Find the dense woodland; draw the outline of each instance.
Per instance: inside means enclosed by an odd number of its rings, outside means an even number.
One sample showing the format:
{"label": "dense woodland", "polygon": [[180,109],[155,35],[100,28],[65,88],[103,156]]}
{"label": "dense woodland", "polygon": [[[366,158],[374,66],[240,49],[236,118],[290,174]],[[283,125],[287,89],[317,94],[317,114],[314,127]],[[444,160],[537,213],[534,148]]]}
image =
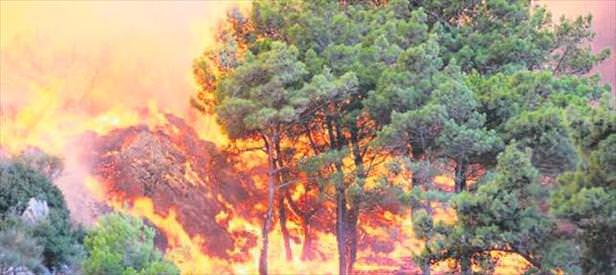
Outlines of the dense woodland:
{"label": "dense woodland", "polygon": [[[430,273],[430,265],[446,259],[455,259],[462,274],[471,274],[471,264],[479,265],[488,274],[493,266],[490,251],[504,251],[519,254],[530,263],[532,272],[547,272],[557,269],[570,273],[610,273],[615,267],[614,211],[616,148],[614,101],[609,87],[602,85],[597,77],[586,74],[610,52],[592,53],[587,43],[593,38],[590,17],[554,20],[542,7],[531,8],[529,1],[475,1],[397,0],[389,1],[256,1],[248,15],[233,10],[217,37],[221,46],[207,51],[193,66],[202,90],[192,103],[206,112],[214,112],[228,135],[236,141],[261,143],[268,157],[268,211],[264,220],[260,272],[267,274],[268,232],[272,227],[272,218],[277,212],[284,235],[285,201],[293,205],[287,191],[290,184],[303,184],[316,192],[333,192],[340,275],[352,273],[357,251],[358,220],[365,206],[379,203],[380,194],[393,192],[411,209],[416,233],[427,242],[423,250],[415,256],[425,275]],[[442,201],[456,210],[457,220],[453,225],[432,222],[431,201]],[[455,192],[440,192],[432,186],[436,175],[448,175],[455,181]],[[310,209],[298,210],[309,219]],[[293,183],[299,175],[308,180]],[[575,229],[562,230],[568,224]]]}
{"label": "dense woodland", "polygon": [[[306,231],[314,221],[314,214],[321,210],[333,216],[332,230],[337,238],[338,274],[353,274],[359,243],[360,215],[393,197],[413,219],[413,232],[426,243],[421,251],[408,252],[424,274],[431,274],[431,266],[447,260],[455,262],[450,271],[465,274],[492,274],[497,260],[492,252],[516,253],[528,262],[528,274],[611,274],[616,268],[616,104],[612,90],[589,71],[611,54],[606,50],[592,53],[589,44],[593,37],[591,16],[570,20],[552,18],[542,6],[532,7],[528,0],[474,0],[306,1],[287,0],[281,1],[255,1],[249,11],[231,10],[216,35],[217,44],[195,60],[193,70],[201,90],[189,102],[206,115],[215,115],[237,151],[263,150],[267,167],[267,210],[263,217],[259,273],[268,274],[269,232],[281,230],[288,257],[292,258],[286,221],[290,215],[299,216]],[[180,272],[154,245],[154,230],[137,218],[115,212],[101,218],[92,230],[73,226],[63,196],[52,182],[62,171],[62,161],[49,155],[27,153],[0,160],[0,274],[16,272],[19,267],[36,273],[133,274],[175,274]],[[456,219],[450,224],[434,220],[434,204],[454,210]],[[42,201],[46,204],[44,220],[28,220],[23,213]],[[454,187],[446,191],[434,181],[438,175],[453,179]],[[300,184],[309,196],[299,203],[290,194]],[[308,261],[314,256],[307,245],[300,258]]]}

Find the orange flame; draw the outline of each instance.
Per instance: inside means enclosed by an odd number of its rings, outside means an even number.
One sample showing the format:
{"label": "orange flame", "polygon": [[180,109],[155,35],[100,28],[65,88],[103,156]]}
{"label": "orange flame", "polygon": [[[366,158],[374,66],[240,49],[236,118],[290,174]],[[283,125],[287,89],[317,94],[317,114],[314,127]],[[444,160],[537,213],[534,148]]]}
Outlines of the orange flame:
{"label": "orange flame", "polygon": [[[74,214],[85,210],[84,204],[78,203],[85,194],[78,191],[87,190],[94,200],[107,202],[114,209],[147,219],[162,233],[167,241],[166,255],[179,266],[183,274],[257,274],[262,218],[257,216],[247,220],[236,213],[220,211],[216,216],[216,222],[226,226],[227,232],[250,232],[258,239],[248,252],[249,259],[222,259],[208,255],[202,248],[210,236],[189,234],[178,218],[177,209],[172,207],[164,213],[156,213],[153,200],[147,197],[123,197],[106,190],[104,185],[89,175],[74,155],[81,149],[79,137],[88,132],[103,134],[118,128],[142,124],[154,129],[166,123],[163,113],[170,112],[183,118],[193,126],[201,138],[222,146],[231,144],[213,116],[204,116],[188,106],[188,99],[197,89],[192,79],[191,63],[204,47],[212,43],[210,32],[225,15],[225,10],[239,3],[227,2],[182,2],[176,3],[112,2],[108,3],[82,2],[69,4],[58,2],[15,2],[1,1],[0,50],[1,55],[0,148],[14,153],[32,144],[65,158],[66,174],[58,181]],[[362,231],[376,240],[393,245],[385,252],[363,247],[358,253],[357,269],[368,272],[395,271],[421,249],[423,243],[414,237],[410,215],[386,211],[371,218],[383,220],[388,227],[361,224]],[[337,272],[336,238],[333,233],[315,231],[313,236],[318,255],[314,260],[300,261],[302,246],[300,241],[292,240],[293,261],[286,261],[282,235],[276,226],[270,233],[270,273],[275,274],[303,274],[308,273],[333,274]],[[265,159],[262,152],[252,151],[243,154],[237,168],[244,170],[258,169]],[[516,256],[505,256],[498,266],[505,273],[518,271],[526,264]],[[434,204],[436,219],[448,222],[456,221],[452,209]],[[290,219],[286,223],[293,236],[301,235],[303,228],[297,221]],[[239,248],[252,241],[238,236],[234,241],[236,246],[228,255],[241,255]],[[292,190],[292,200],[298,200],[306,191],[301,184]],[[187,163],[185,177],[191,182],[201,182]],[[263,174],[256,174],[252,176],[259,187],[264,187]],[[259,213],[264,213],[265,203],[257,203],[253,208]],[[445,263],[434,268],[436,272],[449,270]],[[451,185],[451,179],[440,177],[436,180]]]}

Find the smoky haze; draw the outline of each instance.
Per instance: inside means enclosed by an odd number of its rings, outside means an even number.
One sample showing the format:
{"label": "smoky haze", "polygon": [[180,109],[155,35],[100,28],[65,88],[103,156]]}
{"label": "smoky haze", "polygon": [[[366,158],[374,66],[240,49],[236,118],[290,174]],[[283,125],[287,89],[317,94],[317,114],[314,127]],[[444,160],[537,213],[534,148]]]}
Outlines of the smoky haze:
{"label": "smoky haze", "polygon": [[591,73],[600,73],[603,82],[611,84],[613,93],[616,85],[616,1],[612,0],[541,0],[533,2],[536,4],[545,5],[552,14],[555,22],[562,16],[564,16],[570,19],[580,16],[591,14],[593,17],[593,29],[597,34],[592,44],[593,51],[597,52],[605,48],[611,48],[611,56],[605,61],[594,69]]}
{"label": "smoky haze", "polygon": [[88,170],[78,158],[82,146],[80,136],[87,131],[103,133],[112,129],[155,120],[153,113],[170,112],[191,121],[200,128],[204,138],[215,141],[221,132],[211,117],[199,116],[189,105],[189,98],[195,91],[191,65],[194,58],[213,42],[213,34],[229,8],[236,6],[246,6],[249,2],[220,1],[182,2],[123,2],[1,1],[0,42],[0,150],[15,153],[29,146],[35,146],[64,159],[65,171],[56,183],[64,192],[74,217],[79,221],[89,223],[93,220],[92,206],[95,200],[89,196],[87,183]]}
{"label": "smoky haze", "polygon": [[[188,100],[195,90],[191,69],[192,62],[213,39],[213,33],[228,9],[239,4],[245,6],[247,2],[235,3],[231,1],[211,2],[40,2],[2,1],[1,28],[1,106],[3,119],[2,144],[10,143],[10,138],[18,138],[35,143],[46,138],[45,130],[51,126],[69,131],[86,119],[101,117],[104,113],[112,111],[116,117],[107,122],[102,118],[91,123],[123,123],[116,120],[138,120],[132,112],[153,107],[185,117],[189,109]],[[59,152],[63,148],[54,145],[52,151]]]}
{"label": "smoky haze", "polygon": [[[145,117],[154,112],[169,112],[189,120],[204,138],[220,144],[225,140],[211,117],[200,116],[189,106],[188,99],[196,91],[191,69],[192,61],[209,45],[213,44],[213,34],[229,8],[234,6],[249,7],[250,1],[212,1],[146,2],[4,1],[0,1],[0,148],[14,152],[22,149],[27,145],[33,145],[64,158],[66,163],[65,176],[59,181],[73,209],[79,209],[77,202],[84,192],[83,180],[87,175],[75,155],[79,147],[77,138],[85,131],[104,132],[114,128],[142,123]],[[594,28],[598,34],[592,46],[596,51],[610,46],[613,53],[609,60],[597,68],[603,79],[614,86],[616,80],[616,1],[552,1],[542,0],[534,3],[545,5],[552,11],[555,20],[562,15],[569,17],[591,13],[594,17]]]}

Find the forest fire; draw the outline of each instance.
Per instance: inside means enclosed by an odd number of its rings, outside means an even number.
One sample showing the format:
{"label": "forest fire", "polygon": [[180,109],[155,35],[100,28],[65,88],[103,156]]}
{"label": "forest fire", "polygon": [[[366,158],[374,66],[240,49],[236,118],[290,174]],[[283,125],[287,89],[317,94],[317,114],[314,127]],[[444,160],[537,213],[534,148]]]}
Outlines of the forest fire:
{"label": "forest fire", "polygon": [[[264,160],[256,160],[254,153],[243,163],[242,156],[222,151],[213,144],[199,139],[198,135],[180,119],[172,115],[161,115],[166,121],[153,128],[144,125],[115,129],[104,135],[93,134],[87,135],[85,144],[90,144],[81,158],[92,165],[91,172],[94,177],[88,178],[87,188],[114,209],[144,218],[158,229],[163,237],[158,243],[181,269],[184,274],[202,274],[214,271],[224,274],[255,274],[257,270],[261,216],[265,208],[264,202],[265,194],[256,190],[263,178],[263,167],[253,165]],[[411,263],[412,253],[422,247],[422,241],[413,237],[411,216],[395,207],[390,210],[377,210],[366,213],[362,218],[361,248],[358,254],[357,272],[402,274],[418,272],[418,268]],[[308,231],[300,216],[292,214],[286,224],[291,236],[291,260],[285,259],[284,237],[276,226],[270,233],[270,240],[272,244],[271,263],[272,274],[302,273],[308,270],[316,271],[320,274],[334,274],[337,267],[335,237],[330,230],[331,218],[320,213],[310,225],[312,229]],[[503,270],[518,270],[524,267],[524,261],[501,256],[499,267]],[[434,205],[436,220],[451,222],[452,214],[438,205]],[[306,193],[303,185],[296,185],[291,194],[291,200],[301,204]],[[446,262],[442,268],[435,267],[435,271],[447,269]],[[235,170],[243,166],[243,171]]]}
{"label": "forest fire", "polygon": [[[115,209],[145,218],[163,234],[164,240],[158,241],[185,274],[199,274],[213,270],[226,274],[252,274],[257,272],[255,262],[259,254],[260,219],[265,207],[263,201],[266,194],[257,191],[262,177],[263,165],[253,166],[259,162],[252,153],[243,165],[242,155],[221,151],[213,144],[199,139],[198,134],[180,119],[172,115],[163,115],[166,121],[153,128],[144,125],[115,129],[104,135],[93,133],[82,139],[83,144],[90,144],[82,157],[83,161],[91,164],[91,173],[97,180],[89,177],[88,186],[93,194],[103,194],[101,199]],[[409,272],[415,269],[410,263],[412,247],[419,247],[419,241],[413,241],[408,214],[394,210],[375,210],[364,217],[362,244],[358,257],[358,272]],[[303,224],[300,216],[292,213],[286,223],[291,238],[290,248],[293,258],[287,261],[283,235],[276,227],[270,234],[272,246],[271,257],[272,272],[279,274],[288,272],[297,273],[313,270],[332,274],[337,265],[335,253],[335,237],[326,224],[332,224],[331,218],[318,212],[312,224]],[[290,198],[298,208],[304,208],[303,203],[311,203],[301,198],[309,195],[302,184],[292,189]]]}
{"label": "forest fire", "polygon": [[[93,239],[102,219],[116,212],[142,222],[155,233],[153,250],[180,274],[437,274],[462,273],[520,274],[529,271],[563,273],[570,267],[567,250],[583,247],[573,243],[575,230],[558,231],[559,226],[573,227],[564,205],[576,196],[549,197],[562,181],[607,182],[605,174],[586,180],[587,169],[605,170],[601,151],[614,126],[600,118],[610,112],[609,90],[597,79],[584,77],[608,56],[585,48],[593,36],[588,19],[552,24],[541,9],[531,9],[528,2],[476,1],[446,10],[439,1],[392,1],[323,1],[322,6],[308,1],[203,2],[161,3],[79,3],[69,9],[57,3],[13,5],[10,14],[2,3],[2,88],[0,146],[1,168],[6,169],[5,159],[39,149],[62,159],[63,175],[47,179],[60,189],[70,212],[66,219],[87,226],[86,235]],[[88,258],[84,268],[97,268],[91,241],[80,240]]]}

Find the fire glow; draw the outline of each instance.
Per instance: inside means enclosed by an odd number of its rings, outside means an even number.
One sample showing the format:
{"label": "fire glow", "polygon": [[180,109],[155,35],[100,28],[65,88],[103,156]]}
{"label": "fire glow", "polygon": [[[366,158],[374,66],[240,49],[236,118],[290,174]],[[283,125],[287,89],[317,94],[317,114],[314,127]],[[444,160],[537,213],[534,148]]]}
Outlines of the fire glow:
{"label": "fire glow", "polygon": [[[224,251],[208,251],[208,243],[216,236],[189,232],[191,220],[182,220],[182,205],[157,206],[160,202],[147,195],[125,192],[115,186],[136,184],[131,182],[111,181],[82,161],[82,154],[89,154],[92,149],[83,144],[90,134],[99,138],[130,127],[144,127],[141,133],[150,133],[157,140],[157,132],[162,132],[173,146],[193,146],[181,142],[186,129],[194,129],[197,139],[206,140],[220,148],[230,144],[213,117],[203,116],[188,106],[188,99],[194,90],[190,64],[203,48],[212,43],[210,32],[233,3],[187,2],[174,5],[169,14],[170,3],[112,3],[79,3],[69,9],[61,4],[29,3],[7,7],[2,2],[2,129],[0,133],[1,149],[13,154],[29,146],[36,146],[65,158],[65,174],[58,182],[66,196],[70,208],[80,222],[92,223],[96,212],[88,207],[92,203],[102,203],[114,209],[144,218],[162,234],[166,255],[178,265],[184,274],[257,274],[262,216],[265,211],[265,191],[255,191],[248,205],[235,209],[234,202],[224,190],[206,199],[215,201],[221,210],[211,215],[216,225],[231,237],[232,246]],[[397,212],[389,209],[369,211],[360,216],[360,249],[356,266],[357,272],[374,273],[412,273],[418,271],[411,264],[413,254],[419,252],[423,244],[413,236],[410,214],[401,207]],[[287,260],[283,236],[276,223],[270,233],[269,265],[271,274],[335,274],[337,269],[336,240],[332,229],[323,228],[334,221],[325,213],[315,214],[322,216],[308,227],[297,213],[290,211],[287,227],[290,232],[292,260]],[[252,188],[265,187],[264,154],[247,152],[236,157],[232,168],[250,176]],[[217,188],[218,181],[195,171],[197,162],[181,163],[182,181],[204,189]],[[503,255],[498,268],[504,273],[523,271],[526,264],[519,256]],[[292,201],[308,204],[312,194],[301,184],[290,188]],[[111,155],[132,145],[138,134],[127,132],[117,150],[99,151]],[[451,210],[435,205],[436,220],[451,221],[455,218]],[[191,126],[185,129],[170,121],[166,113],[171,113]],[[156,16],[135,17],[143,7]],[[142,30],[143,35],[135,37],[127,25]],[[447,270],[447,262],[433,268],[437,272]],[[443,185],[452,187],[451,179],[442,178]],[[57,11],[45,15],[44,6]],[[120,20],[114,21],[116,12],[121,10]],[[64,31],[56,33],[51,31],[59,26]],[[36,16],[36,24],[27,19]],[[164,24],[154,22],[156,18],[163,20]],[[43,41],[47,46],[43,49],[39,46]],[[145,20],[139,24],[133,22],[140,19]],[[135,159],[135,165],[142,165]]]}

